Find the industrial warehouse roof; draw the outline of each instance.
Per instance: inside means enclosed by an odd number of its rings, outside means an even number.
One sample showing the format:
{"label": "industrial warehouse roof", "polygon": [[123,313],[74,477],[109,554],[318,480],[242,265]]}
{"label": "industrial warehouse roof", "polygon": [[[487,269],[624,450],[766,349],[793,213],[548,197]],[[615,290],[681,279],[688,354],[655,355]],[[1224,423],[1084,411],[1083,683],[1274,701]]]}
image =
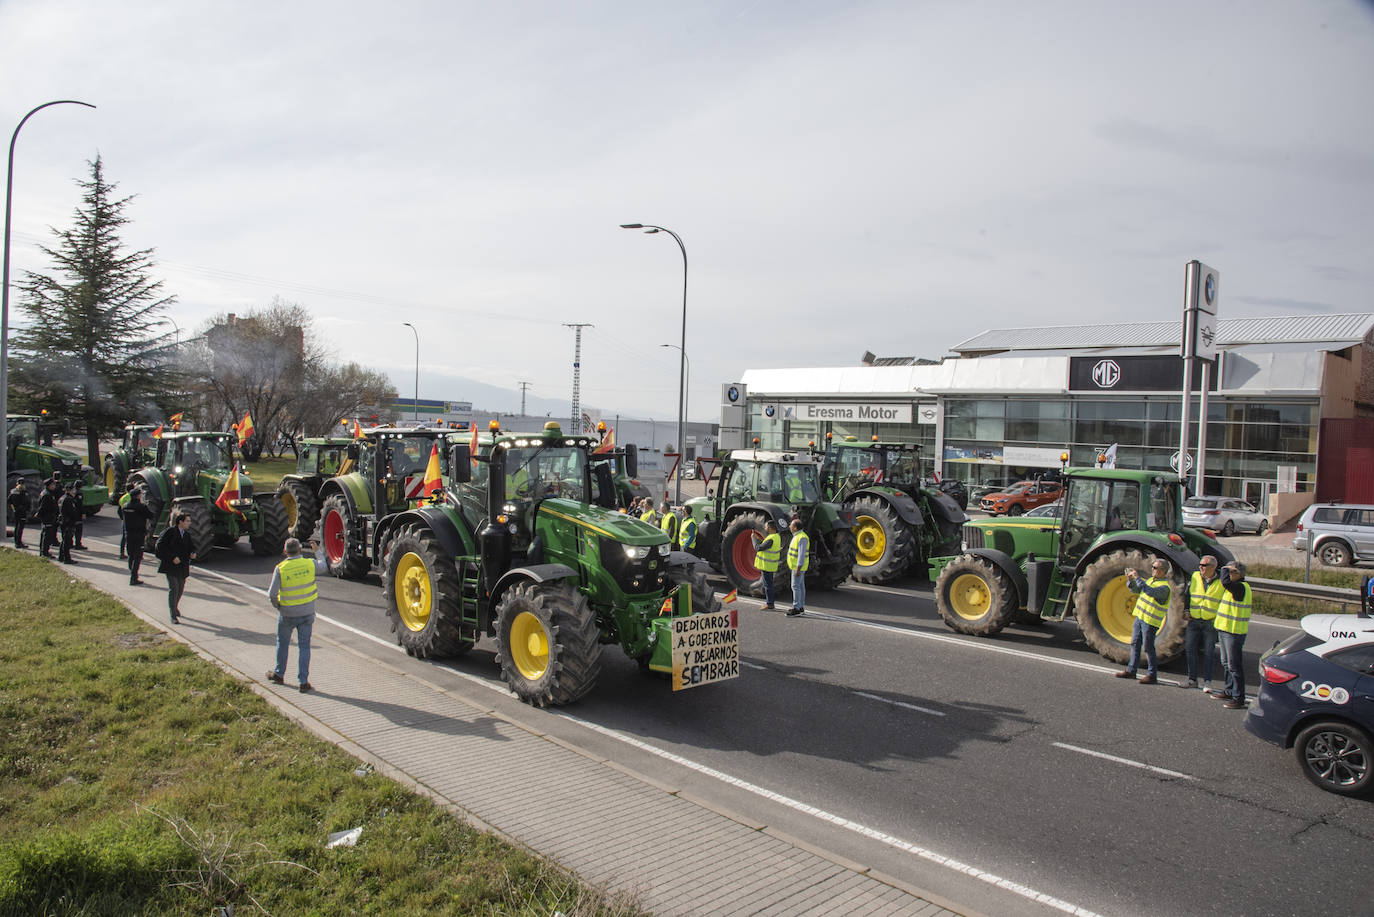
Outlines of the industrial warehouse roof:
{"label": "industrial warehouse roof", "polygon": [[[988,330],[950,348],[963,357],[1010,351],[1029,351],[1178,345],[1181,335],[1181,319],[1105,325],[1079,325]],[[1325,344],[1345,347],[1364,341],[1374,327],[1374,313],[1345,313],[1325,315],[1231,318],[1221,318],[1218,323],[1217,343],[1221,346],[1256,344]]]}

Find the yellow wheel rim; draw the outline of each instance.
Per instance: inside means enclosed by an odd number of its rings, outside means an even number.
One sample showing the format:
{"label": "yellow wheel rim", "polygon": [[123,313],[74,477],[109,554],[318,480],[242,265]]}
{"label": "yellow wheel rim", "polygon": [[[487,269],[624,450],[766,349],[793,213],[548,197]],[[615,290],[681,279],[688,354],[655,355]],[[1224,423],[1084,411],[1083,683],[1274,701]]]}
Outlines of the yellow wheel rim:
{"label": "yellow wheel rim", "polygon": [[286,514],[288,527],[293,527],[297,524],[298,507],[293,493],[289,490],[284,490],[279,496],[280,502]]}
{"label": "yellow wheel rim", "polygon": [[881,523],[871,516],[861,515],[857,517],[854,530],[857,542],[856,562],[861,566],[872,566],[880,561],[886,551],[886,537]]}
{"label": "yellow wheel rim", "polygon": [[111,495],[115,495],[115,467],[113,461],[105,467],[105,483],[107,490]]}
{"label": "yellow wheel rim", "polygon": [[960,617],[970,621],[981,619],[991,610],[992,592],[987,582],[980,575],[965,573],[955,578],[949,589],[950,604],[954,612]]}
{"label": "yellow wheel rim", "polygon": [[543,676],[549,664],[549,638],[543,624],[538,617],[529,612],[520,612],[512,623],[510,631],[509,650],[512,661],[523,676],[531,680],[536,680]]}
{"label": "yellow wheel rim", "polygon": [[422,557],[412,552],[404,555],[398,563],[394,583],[394,591],[396,604],[402,624],[411,632],[423,631],[428,622],[432,608],[432,597],[430,579]]}
{"label": "yellow wheel rim", "polygon": [[1132,637],[1133,617],[1136,595],[1130,591],[1125,575],[1121,575],[1108,582],[1098,594],[1096,605],[1096,613],[1100,624],[1110,637],[1122,643],[1129,644]]}

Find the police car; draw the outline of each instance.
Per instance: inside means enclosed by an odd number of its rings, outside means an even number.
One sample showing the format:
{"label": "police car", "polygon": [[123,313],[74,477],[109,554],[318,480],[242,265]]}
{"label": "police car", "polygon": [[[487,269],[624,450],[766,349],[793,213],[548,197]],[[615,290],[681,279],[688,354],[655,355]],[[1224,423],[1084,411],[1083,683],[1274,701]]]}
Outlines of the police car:
{"label": "police car", "polygon": [[1347,796],[1365,795],[1374,790],[1374,618],[1344,614],[1317,614],[1303,617],[1300,632],[1283,641],[1262,656],[1260,664],[1261,683],[1257,702],[1245,720],[1246,729],[1256,736],[1284,748],[1294,747],[1300,768],[1308,779],[1323,790]]}

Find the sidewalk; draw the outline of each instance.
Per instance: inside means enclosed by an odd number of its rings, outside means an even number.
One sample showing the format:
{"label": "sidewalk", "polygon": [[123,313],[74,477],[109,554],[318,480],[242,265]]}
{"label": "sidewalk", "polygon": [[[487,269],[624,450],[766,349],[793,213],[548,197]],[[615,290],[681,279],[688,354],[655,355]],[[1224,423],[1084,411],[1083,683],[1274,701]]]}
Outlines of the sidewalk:
{"label": "sidewalk", "polygon": [[380,771],[433,798],[480,829],[496,833],[565,867],[587,883],[635,893],[641,905],[656,914],[769,915],[951,915],[949,902],[729,812],[551,736],[512,717],[441,689],[402,666],[359,652],[331,638],[332,625],[317,622],[312,643],[312,676],[317,690],[303,695],[295,689],[296,648],[292,648],[285,688],[265,682],[275,638],[275,612],[261,598],[206,575],[193,575],[181,603],[181,624],[169,624],[165,580],[145,566],[143,586],[128,586],[127,568],[112,554],[98,549],[79,554],[79,565],[62,568],[123,602],[150,625],[164,629],[233,676],[243,680],[295,722],[375,766]]}

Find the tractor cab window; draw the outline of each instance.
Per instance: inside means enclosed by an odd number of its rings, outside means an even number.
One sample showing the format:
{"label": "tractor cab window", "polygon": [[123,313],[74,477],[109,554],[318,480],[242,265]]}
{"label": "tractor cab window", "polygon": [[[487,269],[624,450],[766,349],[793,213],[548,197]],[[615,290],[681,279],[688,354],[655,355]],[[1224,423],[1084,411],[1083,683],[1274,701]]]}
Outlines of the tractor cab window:
{"label": "tractor cab window", "polygon": [[506,495],[508,500],[532,500],[556,497],[586,502],[587,454],[582,448],[559,446],[528,446],[509,449],[506,456]]}
{"label": "tractor cab window", "polygon": [[38,425],[36,421],[28,420],[8,420],[7,425],[7,437],[6,448],[12,460],[18,444],[25,443],[33,444],[38,442]]}
{"label": "tractor cab window", "polygon": [[215,439],[196,438],[184,440],[181,462],[182,466],[204,468],[229,468],[233,462],[231,447],[227,438]]}
{"label": "tractor cab window", "polygon": [[1075,562],[1085,554],[1099,536],[1113,531],[1137,529],[1141,527],[1139,518],[1140,494],[1139,486],[1136,482],[1075,479],[1069,483],[1062,523],[1063,560]]}
{"label": "tractor cab window", "polygon": [[359,446],[357,463],[359,471],[365,480],[372,481],[377,473],[375,456],[376,450],[375,444],[365,443],[360,443]]}
{"label": "tractor cab window", "polygon": [[912,451],[896,450],[887,450],[886,455],[886,483],[893,484],[916,484],[919,480],[920,474],[917,453]]}
{"label": "tractor cab window", "polygon": [[745,502],[754,499],[753,485],[756,468],[754,464],[740,464],[731,472],[726,491],[726,499],[728,503]]}
{"label": "tractor cab window", "polygon": [[807,463],[769,463],[758,466],[758,498],[781,503],[802,504],[819,502],[819,490],[815,465]]}
{"label": "tractor cab window", "polygon": [[1178,530],[1179,526],[1177,511],[1177,484],[1160,481],[1156,481],[1151,484],[1149,514],[1144,527],[1154,531],[1173,532]]}
{"label": "tractor cab window", "polygon": [[318,451],[317,466],[320,474],[327,476],[333,476],[338,474],[344,458],[345,447],[320,447]]}
{"label": "tractor cab window", "polygon": [[146,454],[150,452],[155,452],[157,444],[157,440],[152,435],[152,431],[144,429],[135,431],[133,435],[134,440],[133,451],[138,451]]}

